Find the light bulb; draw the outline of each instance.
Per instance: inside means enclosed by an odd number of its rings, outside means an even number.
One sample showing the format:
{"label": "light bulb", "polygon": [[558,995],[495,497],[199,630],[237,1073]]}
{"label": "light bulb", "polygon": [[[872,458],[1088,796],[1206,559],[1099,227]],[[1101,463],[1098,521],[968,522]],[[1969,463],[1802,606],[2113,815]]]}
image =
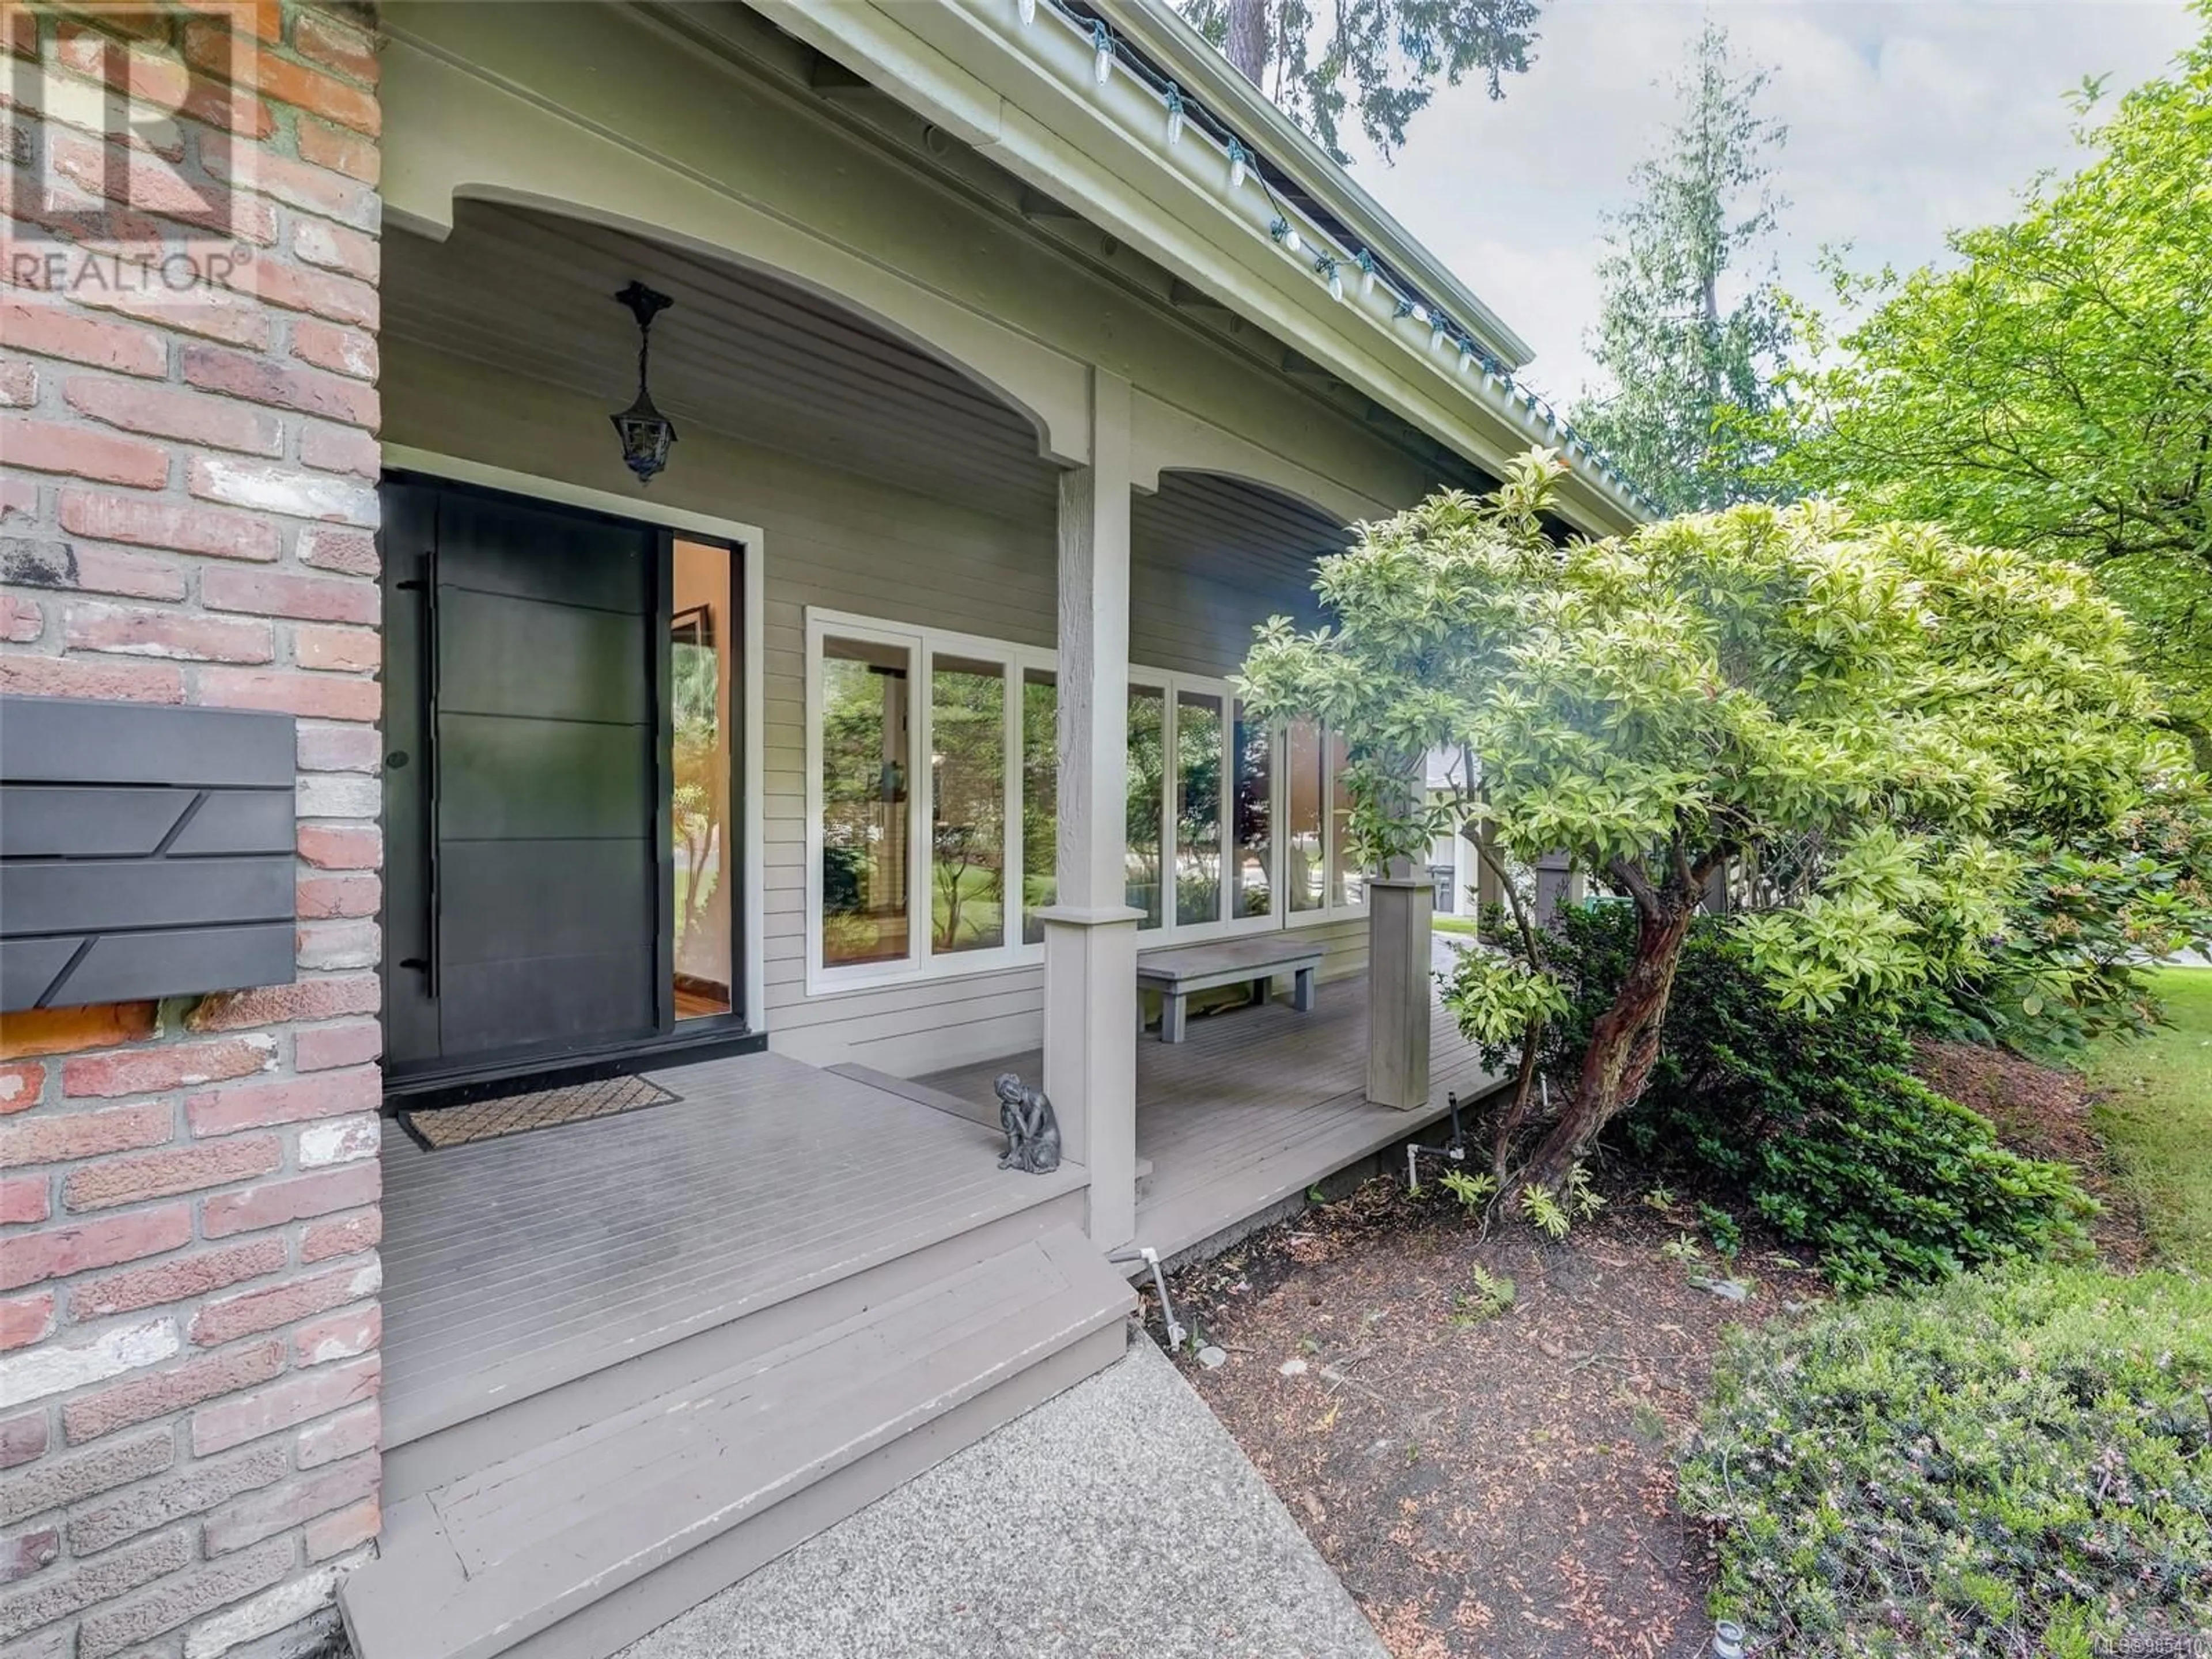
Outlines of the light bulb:
{"label": "light bulb", "polygon": [[1332,264],[1328,274],[1328,289],[1333,300],[1341,302],[1345,297],[1343,281],[1340,273]]}
{"label": "light bulb", "polygon": [[1184,111],[1180,100],[1176,98],[1169,104],[1167,116],[1166,141],[1169,147],[1174,148],[1179,145],[1185,121]]}
{"label": "light bulb", "polygon": [[1297,254],[1302,251],[1302,240],[1297,230],[1294,227],[1287,229],[1284,238],[1284,245],[1291,253]]}
{"label": "light bulb", "polygon": [[1111,40],[1103,21],[1094,21],[1092,26],[1092,40],[1094,53],[1093,74],[1095,82],[1102,87],[1107,83],[1112,73],[1114,58]]}
{"label": "light bulb", "polygon": [[1247,155],[1241,143],[1232,138],[1230,143],[1228,154],[1229,157],[1228,187],[1232,191],[1240,189],[1245,179],[1247,167]]}
{"label": "light bulb", "polygon": [[1425,325],[1430,322],[1430,316],[1426,306],[1417,301],[1413,305],[1410,313],[1413,319],[1419,324]]}
{"label": "light bulb", "polygon": [[1036,8],[1036,0],[1018,0],[1018,15],[1020,22],[1025,28],[1034,23]]}

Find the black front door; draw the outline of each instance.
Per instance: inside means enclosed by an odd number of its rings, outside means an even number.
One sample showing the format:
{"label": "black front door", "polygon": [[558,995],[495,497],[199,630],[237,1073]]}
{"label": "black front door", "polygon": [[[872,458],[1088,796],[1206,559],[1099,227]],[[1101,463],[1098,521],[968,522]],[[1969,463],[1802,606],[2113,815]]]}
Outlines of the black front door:
{"label": "black front door", "polygon": [[655,528],[429,479],[392,478],[383,485],[386,635],[386,1068],[393,1079],[520,1069],[649,1037],[669,1027],[668,884],[660,689],[664,677],[667,538]]}

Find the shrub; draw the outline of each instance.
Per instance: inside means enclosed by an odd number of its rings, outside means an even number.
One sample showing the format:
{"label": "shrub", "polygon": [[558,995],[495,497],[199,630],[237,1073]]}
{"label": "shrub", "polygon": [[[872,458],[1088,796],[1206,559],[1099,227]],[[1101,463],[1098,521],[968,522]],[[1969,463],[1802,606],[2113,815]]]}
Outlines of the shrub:
{"label": "shrub", "polygon": [[[1704,919],[1692,928],[1674,984],[1662,1050],[1644,1099],[1620,1121],[1618,1137],[1649,1164],[1692,1172],[1741,1197],[1785,1238],[1818,1249],[1823,1271],[1838,1286],[1856,1291],[1948,1276],[1984,1263],[2076,1247],[2085,1239],[2080,1222],[2095,1207],[2066,1165],[2024,1158],[2001,1146],[1988,1120],[1926,1087],[1905,1069],[1911,1050],[1894,1018],[1851,1003],[1826,1015],[1783,1007],[1722,921]],[[1604,906],[1563,916],[1554,959],[1575,991],[1574,1009],[1548,1036],[1553,1064],[1580,1054],[1583,1029],[1609,1003],[1616,975],[1626,969],[1632,923],[1620,908]]]}
{"label": "shrub", "polygon": [[1800,1659],[2092,1657],[2129,1632],[2197,1631],[2212,1620],[2212,1283],[2166,1273],[2126,1278],[2066,1267],[1964,1278],[1923,1295],[1832,1304],[1805,1324],[1731,1337],[1717,1372],[1715,1397],[1680,1468],[1683,1508],[1717,1528],[1720,1564],[1715,1611],[1782,1640],[1765,1652]]}

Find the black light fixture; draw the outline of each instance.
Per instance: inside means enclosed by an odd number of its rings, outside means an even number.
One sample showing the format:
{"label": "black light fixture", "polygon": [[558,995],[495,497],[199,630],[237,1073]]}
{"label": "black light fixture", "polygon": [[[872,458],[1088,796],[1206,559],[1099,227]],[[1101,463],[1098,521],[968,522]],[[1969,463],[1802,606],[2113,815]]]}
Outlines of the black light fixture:
{"label": "black light fixture", "polygon": [[641,332],[638,395],[629,408],[610,417],[621,439],[624,462],[644,485],[666,465],[669,450],[677,435],[673,424],[654,406],[647,387],[650,326],[657,314],[674,303],[672,298],[634,280],[613,297],[631,310]]}

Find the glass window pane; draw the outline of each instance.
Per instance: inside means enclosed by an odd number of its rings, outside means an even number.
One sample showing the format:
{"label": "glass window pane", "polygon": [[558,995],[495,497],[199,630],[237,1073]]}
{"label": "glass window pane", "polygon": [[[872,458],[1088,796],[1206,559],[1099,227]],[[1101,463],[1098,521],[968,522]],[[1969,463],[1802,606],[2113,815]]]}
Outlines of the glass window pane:
{"label": "glass window pane", "polygon": [[1143,913],[1139,930],[1160,927],[1163,920],[1161,826],[1165,773],[1164,693],[1156,690],[1132,686],[1129,694],[1127,805],[1126,903]]}
{"label": "glass window pane", "polygon": [[1236,857],[1232,914],[1243,917],[1267,916],[1272,913],[1272,735],[1266,724],[1251,718],[1245,704],[1236,703],[1235,737],[1235,792],[1231,808]]}
{"label": "glass window pane", "polygon": [[1323,855],[1323,787],[1322,735],[1318,724],[1301,719],[1291,724],[1286,735],[1286,779],[1285,839],[1285,882],[1288,908],[1292,913],[1313,912],[1326,908],[1327,894]]}
{"label": "glass window pane", "polygon": [[1365,875],[1349,847],[1348,822],[1352,804],[1343,772],[1349,755],[1345,740],[1333,731],[1328,734],[1328,761],[1331,806],[1332,903],[1343,906],[1356,906],[1364,902]]}
{"label": "glass window pane", "polygon": [[1222,787],[1224,760],[1224,734],[1221,698],[1204,694],[1182,691],[1177,698],[1176,856],[1177,923],[1185,926],[1218,921],[1222,915]]}
{"label": "glass window pane", "polygon": [[1006,672],[1000,664],[938,655],[932,659],[932,951],[938,954],[998,947],[1005,941],[1005,864]]}
{"label": "glass window pane", "polygon": [[1036,913],[1056,902],[1057,818],[1056,682],[1051,671],[1029,668],[1023,676],[1021,803],[1022,863],[1024,882],[1022,935],[1024,943],[1037,944],[1043,939],[1043,924]]}
{"label": "glass window pane", "polygon": [[822,665],[823,961],[830,966],[902,961],[909,956],[908,757],[909,653],[906,647],[832,638],[823,641]]}
{"label": "glass window pane", "polygon": [[729,549],[678,538],[674,542],[671,665],[672,739],[672,811],[674,877],[673,1001],[678,1019],[730,1013],[733,1006],[732,878],[732,698],[738,683],[733,659],[737,630],[733,603],[734,561]]}

